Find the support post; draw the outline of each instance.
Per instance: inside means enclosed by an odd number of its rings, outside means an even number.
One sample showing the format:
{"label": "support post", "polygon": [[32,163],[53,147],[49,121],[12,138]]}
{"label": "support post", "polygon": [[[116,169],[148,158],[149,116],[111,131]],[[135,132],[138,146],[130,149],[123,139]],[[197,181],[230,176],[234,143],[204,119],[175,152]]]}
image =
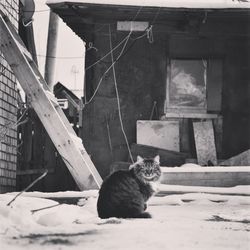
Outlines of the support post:
{"label": "support post", "polygon": [[53,92],[54,81],[54,77],[56,58],[57,41],[58,33],[58,29],[59,19],[58,15],[50,11],[49,24],[48,28],[47,47],[46,57],[45,70],[45,80],[47,83],[51,92]]}

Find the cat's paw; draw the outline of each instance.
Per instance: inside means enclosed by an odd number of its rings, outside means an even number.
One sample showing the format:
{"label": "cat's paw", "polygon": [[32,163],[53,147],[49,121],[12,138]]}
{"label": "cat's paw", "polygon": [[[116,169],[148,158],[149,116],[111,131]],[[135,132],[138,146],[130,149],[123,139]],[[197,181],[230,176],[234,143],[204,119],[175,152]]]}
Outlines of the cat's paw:
{"label": "cat's paw", "polygon": [[158,182],[150,182],[151,187],[154,193],[157,193],[161,190],[159,189],[160,183]]}

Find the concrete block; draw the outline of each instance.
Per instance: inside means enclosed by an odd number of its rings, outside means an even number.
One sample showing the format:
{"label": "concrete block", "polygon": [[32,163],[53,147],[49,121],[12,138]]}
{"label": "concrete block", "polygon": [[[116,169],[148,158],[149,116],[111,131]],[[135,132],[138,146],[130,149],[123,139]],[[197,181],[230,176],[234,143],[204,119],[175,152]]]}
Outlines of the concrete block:
{"label": "concrete block", "polygon": [[159,148],[176,151],[180,151],[179,127],[179,121],[145,121],[140,120],[138,121],[137,122],[137,143],[140,144],[157,147]]}

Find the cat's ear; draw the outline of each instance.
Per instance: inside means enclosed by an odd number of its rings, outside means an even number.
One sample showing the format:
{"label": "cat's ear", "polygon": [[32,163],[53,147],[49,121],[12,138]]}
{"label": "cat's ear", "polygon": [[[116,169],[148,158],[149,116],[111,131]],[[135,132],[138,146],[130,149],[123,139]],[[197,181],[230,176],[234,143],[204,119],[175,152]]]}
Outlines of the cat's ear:
{"label": "cat's ear", "polygon": [[158,163],[159,165],[160,161],[160,157],[161,156],[157,155],[154,157],[154,161]]}
{"label": "cat's ear", "polygon": [[143,158],[142,157],[138,155],[137,158],[137,162],[142,162],[143,160]]}

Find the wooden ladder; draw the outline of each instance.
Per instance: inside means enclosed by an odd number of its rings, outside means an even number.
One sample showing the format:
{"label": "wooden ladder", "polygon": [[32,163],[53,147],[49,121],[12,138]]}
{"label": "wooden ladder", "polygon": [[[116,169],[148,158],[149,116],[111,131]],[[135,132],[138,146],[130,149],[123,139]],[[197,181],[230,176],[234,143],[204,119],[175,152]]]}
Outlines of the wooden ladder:
{"label": "wooden ladder", "polygon": [[58,103],[53,93],[51,93],[47,84],[38,69],[32,58],[32,56],[26,48],[20,37],[7,17],[0,11],[0,49],[16,77],[26,94],[28,99],[41,121],[59,153],[64,161],[80,190],[93,189],[99,188],[102,182],[102,179],[99,174],[84,147],[80,138],[76,134]]}

